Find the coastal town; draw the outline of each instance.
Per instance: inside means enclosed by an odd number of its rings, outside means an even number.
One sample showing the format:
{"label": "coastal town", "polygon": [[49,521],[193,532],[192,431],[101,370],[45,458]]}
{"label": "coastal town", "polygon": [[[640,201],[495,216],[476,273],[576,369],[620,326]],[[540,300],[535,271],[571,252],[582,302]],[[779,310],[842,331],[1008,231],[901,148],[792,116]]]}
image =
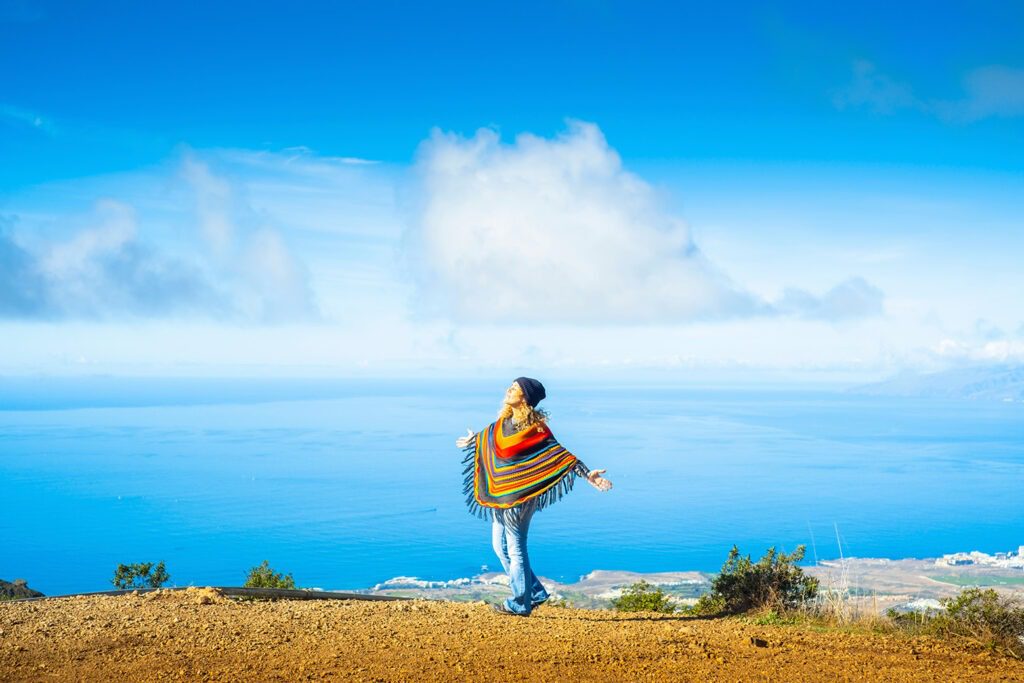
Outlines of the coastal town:
{"label": "coastal town", "polygon": [[978,551],[962,552],[947,554],[935,560],[936,566],[948,567],[955,566],[968,566],[972,565],[1024,570],[1024,545],[1020,545],[1016,551],[1000,552],[989,554]]}

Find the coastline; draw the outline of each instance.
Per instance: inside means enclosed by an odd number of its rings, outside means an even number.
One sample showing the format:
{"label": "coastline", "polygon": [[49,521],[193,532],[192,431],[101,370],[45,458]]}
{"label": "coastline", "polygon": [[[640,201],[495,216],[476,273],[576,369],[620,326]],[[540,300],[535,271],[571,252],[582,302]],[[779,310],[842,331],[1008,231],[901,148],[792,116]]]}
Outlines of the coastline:
{"label": "coastline", "polygon": [[[801,567],[806,573],[819,579],[822,591],[829,590],[842,593],[854,601],[869,604],[880,612],[890,608],[910,610],[936,606],[939,599],[955,596],[965,587],[974,586],[993,589],[1008,595],[1024,596],[1024,570],[980,565],[944,566],[936,563],[936,558],[911,559],[851,558],[820,561],[817,565]],[[620,570],[595,570],[570,583],[540,577],[554,599],[582,609],[607,609],[622,590],[641,580],[659,587],[680,605],[691,604],[702,594],[709,591],[714,572],[682,571],[647,573]],[[475,576],[443,581],[431,581],[402,575],[357,592],[372,594],[463,602],[486,601],[507,596],[507,579],[501,572],[486,572]]]}
{"label": "coastline", "polygon": [[[905,558],[901,559],[849,557],[800,566],[805,573],[818,579],[821,593],[838,594],[853,602],[868,605],[881,614],[887,609],[912,610],[938,606],[939,599],[952,597],[969,587],[991,588],[1002,594],[1024,600],[1024,569],[1013,566],[1002,566],[978,563],[966,565],[947,563],[944,558]],[[701,595],[708,592],[717,573],[696,570],[651,572],[605,569],[595,569],[571,582],[556,580],[540,575],[554,603],[582,609],[611,609],[613,600],[640,580],[658,588],[680,606],[693,604]],[[300,590],[319,592],[336,592],[458,602],[492,602],[508,597],[508,580],[503,572],[486,571],[476,575],[445,580],[434,580],[405,575],[395,576],[369,587],[301,586]],[[8,595],[7,600],[28,597],[59,598],[90,594],[102,589],[44,595],[26,585],[24,579],[16,579],[10,586],[21,585],[27,592]],[[190,582],[176,587],[181,588],[210,585]]]}

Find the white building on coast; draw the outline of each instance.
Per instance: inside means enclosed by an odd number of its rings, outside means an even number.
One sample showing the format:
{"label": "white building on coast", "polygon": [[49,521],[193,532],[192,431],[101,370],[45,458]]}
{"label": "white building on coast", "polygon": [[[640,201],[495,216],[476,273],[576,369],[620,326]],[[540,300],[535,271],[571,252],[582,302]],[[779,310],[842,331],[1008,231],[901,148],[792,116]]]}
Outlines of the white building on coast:
{"label": "white building on coast", "polygon": [[993,555],[977,551],[953,553],[945,555],[935,561],[936,566],[953,566],[976,565],[1004,568],[1011,568],[1024,570],[1024,545],[1020,545],[1017,551],[999,552]]}

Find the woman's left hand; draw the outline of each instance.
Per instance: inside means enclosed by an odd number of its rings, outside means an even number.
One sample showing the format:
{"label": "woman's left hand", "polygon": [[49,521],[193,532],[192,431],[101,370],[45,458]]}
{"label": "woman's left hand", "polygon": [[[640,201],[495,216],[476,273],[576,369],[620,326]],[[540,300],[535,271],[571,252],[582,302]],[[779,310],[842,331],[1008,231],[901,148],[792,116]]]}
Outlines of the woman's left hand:
{"label": "woman's left hand", "polygon": [[593,469],[587,475],[587,479],[590,484],[600,491],[604,492],[610,490],[612,487],[612,482],[601,476],[607,471],[604,469]]}
{"label": "woman's left hand", "polygon": [[456,446],[459,448],[466,448],[469,444],[473,442],[477,435],[471,429],[467,428],[467,435],[456,439]]}

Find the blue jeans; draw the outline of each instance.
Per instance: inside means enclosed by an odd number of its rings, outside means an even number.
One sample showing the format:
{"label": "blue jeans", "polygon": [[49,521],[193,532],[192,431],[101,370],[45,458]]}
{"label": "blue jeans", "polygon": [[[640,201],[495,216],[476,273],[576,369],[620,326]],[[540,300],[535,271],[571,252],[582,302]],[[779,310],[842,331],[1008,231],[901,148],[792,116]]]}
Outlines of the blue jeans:
{"label": "blue jeans", "polygon": [[527,545],[529,523],[536,509],[536,500],[530,500],[516,507],[505,509],[495,509],[492,527],[492,545],[509,579],[513,596],[505,602],[507,608],[519,614],[528,615],[532,610],[532,605],[548,599],[549,595],[530,567]]}

